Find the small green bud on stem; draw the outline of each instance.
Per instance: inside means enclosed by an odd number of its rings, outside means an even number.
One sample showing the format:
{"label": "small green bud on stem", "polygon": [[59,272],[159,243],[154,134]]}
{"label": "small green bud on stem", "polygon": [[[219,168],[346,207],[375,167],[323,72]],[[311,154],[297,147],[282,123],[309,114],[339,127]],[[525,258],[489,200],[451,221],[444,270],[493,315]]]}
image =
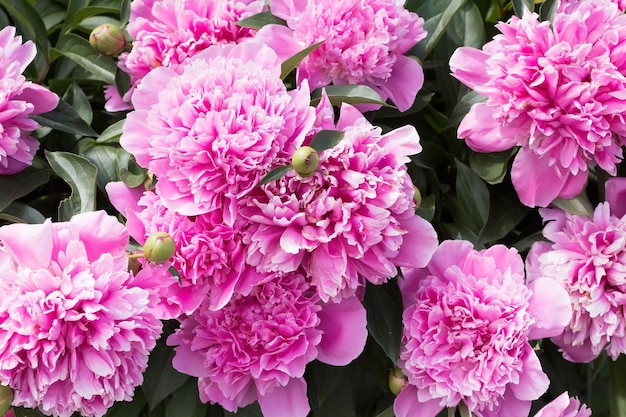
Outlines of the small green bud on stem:
{"label": "small green bud on stem", "polygon": [[174,254],[176,247],[175,241],[173,239],[170,235],[164,232],[156,232],[149,236],[144,245],[143,250],[143,257],[149,262],[160,264],[167,262]]}
{"label": "small green bud on stem", "polygon": [[416,209],[420,207],[422,200],[422,196],[420,191],[414,184],[414,192],[413,199],[415,203],[416,207],[415,206]]}
{"label": "small green bud on stem", "polygon": [[402,372],[400,368],[396,367],[389,374],[389,387],[392,393],[397,396],[401,391],[408,383],[408,379]]}
{"label": "small green bud on stem", "polygon": [[107,23],[100,25],[93,29],[89,37],[89,42],[93,48],[103,55],[108,56],[116,56],[123,52],[126,46],[126,40],[125,35],[122,29],[115,25]]}
{"label": "small green bud on stem", "polygon": [[308,177],[312,175],[315,171],[319,165],[319,157],[318,153],[314,148],[307,146],[303,146],[298,149],[293,153],[292,158],[292,165],[295,171],[302,177]]}

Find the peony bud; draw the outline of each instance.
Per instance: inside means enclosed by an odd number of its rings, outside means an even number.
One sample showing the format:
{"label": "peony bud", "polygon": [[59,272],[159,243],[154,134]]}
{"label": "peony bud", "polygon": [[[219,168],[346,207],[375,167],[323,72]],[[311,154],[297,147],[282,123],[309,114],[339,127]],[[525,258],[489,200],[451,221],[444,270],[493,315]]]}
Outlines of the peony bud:
{"label": "peony bud", "polygon": [[0,416],[3,416],[10,410],[13,399],[13,393],[12,389],[6,386],[0,385]]}
{"label": "peony bud", "polygon": [[116,56],[123,52],[126,46],[126,40],[124,32],[116,25],[106,23],[100,25],[93,29],[89,37],[89,42],[93,48],[103,55],[108,56]]}
{"label": "peony bud", "polygon": [[292,165],[294,169],[300,176],[304,177],[308,177],[312,175],[317,168],[319,164],[319,156],[317,152],[314,148],[307,146],[303,146],[298,149],[293,153],[292,158]]}
{"label": "peony bud", "polygon": [[389,377],[389,387],[392,393],[397,396],[401,391],[408,383],[408,379],[397,366],[390,372]]}
{"label": "peony bud", "polygon": [[170,235],[164,232],[156,232],[149,236],[144,245],[143,250],[143,257],[149,262],[160,264],[167,262],[174,254],[176,247],[174,240]]}
{"label": "peony bud", "polygon": [[420,191],[414,184],[414,190],[413,201],[415,202],[416,208],[415,206],[416,209],[420,207],[422,200],[422,196]]}

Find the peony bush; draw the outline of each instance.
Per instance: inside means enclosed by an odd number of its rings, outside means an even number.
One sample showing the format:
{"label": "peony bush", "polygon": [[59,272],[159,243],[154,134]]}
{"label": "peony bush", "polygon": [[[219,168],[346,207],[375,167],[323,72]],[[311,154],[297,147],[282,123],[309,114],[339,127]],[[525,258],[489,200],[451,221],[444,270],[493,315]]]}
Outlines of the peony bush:
{"label": "peony bush", "polygon": [[301,0],[36,0],[0,0],[0,327],[0,415],[4,417],[473,417],[623,417],[626,413],[626,166],[626,22],[624,1],[600,0]]}

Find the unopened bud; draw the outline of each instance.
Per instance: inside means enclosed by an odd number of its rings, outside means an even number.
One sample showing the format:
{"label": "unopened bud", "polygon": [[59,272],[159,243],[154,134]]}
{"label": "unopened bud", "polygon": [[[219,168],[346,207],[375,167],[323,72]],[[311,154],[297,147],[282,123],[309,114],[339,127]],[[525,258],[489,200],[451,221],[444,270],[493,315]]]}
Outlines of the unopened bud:
{"label": "unopened bud", "polygon": [[143,247],[143,257],[149,262],[160,264],[164,263],[171,259],[174,254],[176,247],[175,242],[171,236],[164,232],[156,232],[148,237]]}
{"label": "unopened bud", "polygon": [[303,146],[298,149],[293,153],[292,158],[292,165],[294,169],[300,176],[304,177],[308,177],[312,175],[318,167],[319,163],[319,157],[318,153],[314,148],[307,146]]}
{"label": "unopened bud", "polygon": [[397,396],[401,391],[408,383],[408,379],[397,366],[390,372],[389,377],[389,387],[392,393]]}
{"label": "unopened bud", "polygon": [[0,385],[0,416],[3,416],[10,410],[13,399],[13,390],[9,387]]}
{"label": "unopened bud", "polygon": [[89,37],[89,42],[93,48],[103,55],[108,56],[116,56],[123,52],[126,46],[126,40],[125,35],[121,28],[115,25],[108,23],[100,25],[93,29]]}
{"label": "unopened bud", "polygon": [[414,185],[414,190],[413,201],[414,201],[416,206],[415,207],[416,209],[420,207],[422,200],[422,196],[420,190],[415,186]]}

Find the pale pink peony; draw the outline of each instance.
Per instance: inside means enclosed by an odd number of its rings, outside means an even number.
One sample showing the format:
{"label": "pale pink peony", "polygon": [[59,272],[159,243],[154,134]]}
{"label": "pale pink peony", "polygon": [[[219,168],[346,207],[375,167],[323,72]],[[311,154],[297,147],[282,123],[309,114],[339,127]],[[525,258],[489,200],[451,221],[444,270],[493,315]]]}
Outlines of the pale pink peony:
{"label": "pale pink peony", "polygon": [[404,278],[399,280],[405,303],[403,318],[404,329],[399,364],[408,379],[408,384],[395,400],[394,409],[396,417],[434,417],[445,407],[454,407],[463,403],[475,417],[527,417],[532,401],[538,398],[547,390],[549,383],[529,340],[558,335],[571,318],[571,312],[567,295],[561,286],[548,279],[539,279],[527,287],[524,277],[524,264],[517,250],[498,245],[476,252],[469,241],[449,240],[442,243],[433,256],[427,268],[405,271]]}
{"label": "pale pink peony", "polygon": [[546,223],[542,232],[549,242],[539,242],[534,244],[528,256],[527,265],[529,279],[549,279],[563,286],[568,293],[573,311],[572,319],[561,336],[552,339],[562,349],[565,359],[577,362],[590,362],[604,350],[615,360],[620,353],[626,353],[626,315],[624,309],[626,297],[626,215],[619,218],[611,214],[609,203],[601,203],[595,210],[592,217],[570,214],[558,209],[542,209],[540,212]]}
{"label": "pale pink peony", "polygon": [[423,71],[418,61],[405,55],[417,42],[426,37],[423,18],[403,8],[404,1],[394,0],[307,0],[303,1],[285,0],[272,0],[270,12],[286,21],[288,26],[276,25],[267,25],[260,29],[255,37],[274,49],[283,61],[317,42],[324,42],[297,66],[297,79],[300,84],[305,78],[313,89],[331,84],[361,84],[369,86],[379,93],[383,99],[389,98],[402,112],[410,108],[424,80]]}
{"label": "pale pink peony", "polygon": [[161,332],[162,324],[151,312],[149,291],[135,284],[135,279],[146,280],[140,272],[136,278],[128,272],[128,261],[125,250],[130,240],[124,226],[114,218],[101,211],[75,215],[69,222],[55,223],[48,221],[39,225],[14,224],[0,227],[0,280],[4,293],[0,300],[0,383],[14,389],[13,405],[36,408],[49,415],[67,417],[76,411],[85,416],[102,416],[115,401],[131,400],[135,387],[143,382],[142,372],[147,368],[148,356]]}
{"label": "pale pink peony", "polygon": [[586,407],[586,405],[581,405],[578,399],[569,397],[567,392],[565,392],[549,403],[536,413],[534,417],[591,417],[591,410]]}
{"label": "pale pink peony", "polygon": [[130,36],[134,39],[131,51],[120,55],[119,60],[120,68],[130,75],[132,88],[122,99],[114,86],[108,86],[106,110],[114,111],[131,109],[131,97],[136,86],[150,70],[162,66],[175,69],[191,57],[212,45],[228,43],[237,43],[252,36],[255,30],[239,26],[235,22],[260,12],[267,8],[263,0],[134,0],[131,4],[131,13],[127,29]]}
{"label": "pale pink peony", "polygon": [[14,26],[8,26],[0,30],[0,175],[13,174],[18,172],[31,165],[34,155],[39,147],[39,142],[29,134],[41,125],[28,117],[53,110],[58,103],[58,96],[40,85],[27,81],[22,74],[38,52],[33,42],[28,41],[23,44],[20,36],[16,36],[16,32]]}
{"label": "pale pink peony", "polygon": [[622,147],[626,142],[626,51],[626,16],[609,0],[584,0],[569,9],[557,11],[552,21],[539,22],[537,14],[526,13],[523,18],[513,17],[506,23],[496,25],[501,32],[479,50],[468,47],[459,48],[451,57],[450,64],[453,76],[486,98],[486,102],[474,104],[459,126],[458,134],[473,149],[480,152],[497,152],[520,146],[511,171],[513,183],[522,202],[528,206],[548,206],[556,197],[571,198],[580,193],[586,182],[590,166],[598,166],[612,175],[616,174],[616,165],[622,158]]}
{"label": "pale pink peony", "polygon": [[157,68],[144,78],[133,96],[134,111],[128,114],[119,143],[136,157],[138,163],[156,175],[158,179],[156,190],[166,207],[183,215],[196,215],[222,209],[224,222],[232,226],[236,217],[237,202],[259,183],[274,165],[288,160],[295,149],[299,147],[314,121],[314,109],[309,105],[310,97],[306,83],[299,89],[288,92],[280,77],[281,63],[270,48],[256,42],[248,42],[235,45],[212,46],[188,61],[181,69],[180,74],[168,68]]}
{"label": "pale pink peony", "polygon": [[372,125],[352,106],[344,104],[337,125],[333,125],[332,108],[327,101],[323,101],[318,110],[318,123],[316,128],[335,129],[345,132],[344,138],[333,148],[321,152],[319,166],[311,177],[302,178],[292,170],[283,177],[255,189],[243,200],[240,214],[250,222],[246,230],[247,262],[262,271],[292,272],[301,267],[308,273],[322,300],[351,296],[367,280],[379,284],[396,275],[398,266],[425,266],[437,245],[437,236],[431,224],[415,214],[415,204],[412,198],[414,189],[404,163],[410,161],[408,156],[420,152],[419,136],[413,127],[408,126],[383,134],[380,128]]}
{"label": "pale pink peony", "polygon": [[257,281],[266,281],[261,285],[255,286],[247,296],[237,294],[222,310],[214,311],[203,305],[182,322],[179,330],[168,338],[168,344],[176,346],[173,364],[177,370],[199,378],[200,399],[204,402],[217,403],[232,412],[257,400],[265,417],[305,417],[309,411],[306,382],[303,377],[306,365],[316,359],[335,366],[347,365],[362,352],[367,336],[365,310],[357,298],[344,299],[339,304],[320,304],[302,273],[295,272],[279,276],[259,274]]}
{"label": "pale pink peony", "polygon": [[[571,8],[579,7],[578,6],[578,4],[582,1],[580,0],[561,0],[560,8],[565,11],[571,10]],[[621,11],[622,11],[626,10],[626,0],[608,0],[610,1],[618,6]]]}
{"label": "pale pink peony", "polygon": [[107,183],[106,189],[112,203],[127,219],[126,226],[130,234],[142,246],[149,235],[159,231],[168,233],[176,243],[176,249],[171,265],[180,273],[180,281],[171,275],[157,291],[160,295],[161,303],[169,308],[171,319],[182,313],[191,314],[208,295],[210,300],[209,305],[211,309],[221,308],[229,301],[235,291],[243,290],[248,285],[241,276],[244,266],[244,249],[242,244],[241,219],[234,228],[223,223],[219,213],[213,212],[188,218],[164,207],[158,195],[151,191],[144,191],[140,188],[130,189],[120,182]]}

